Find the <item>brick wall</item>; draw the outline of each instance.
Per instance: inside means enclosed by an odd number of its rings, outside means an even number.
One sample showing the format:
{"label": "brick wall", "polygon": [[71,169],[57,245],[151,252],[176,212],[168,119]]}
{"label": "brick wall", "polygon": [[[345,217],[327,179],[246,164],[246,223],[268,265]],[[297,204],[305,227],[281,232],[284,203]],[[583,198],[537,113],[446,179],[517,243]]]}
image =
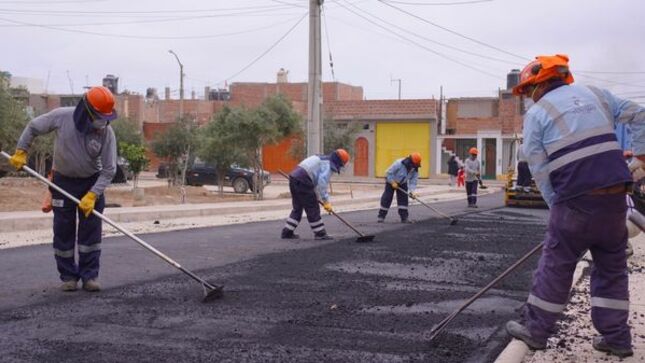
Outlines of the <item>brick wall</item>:
{"label": "brick wall", "polygon": [[[521,133],[522,125],[522,116],[520,113],[520,99],[502,91],[499,98],[495,102],[498,106],[494,116],[490,117],[477,118],[473,117],[459,117],[459,111],[460,103],[465,101],[458,99],[453,99],[448,101],[446,112],[446,129],[455,129],[455,134],[475,134],[481,130],[501,130],[503,135],[512,135],[515,133]],[[465,102],[469,102],[469,106],[473,104],[472,99],[466,99]],[[483,100],[489,101],[489,98],[483,98]]]}

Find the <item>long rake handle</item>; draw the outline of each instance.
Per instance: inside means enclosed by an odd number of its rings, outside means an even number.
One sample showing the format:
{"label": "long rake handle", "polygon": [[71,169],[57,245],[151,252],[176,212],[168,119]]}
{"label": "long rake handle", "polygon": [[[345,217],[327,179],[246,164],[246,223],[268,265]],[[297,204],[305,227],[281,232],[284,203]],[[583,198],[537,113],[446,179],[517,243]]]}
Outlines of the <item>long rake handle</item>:
{"label": "long rake handle", "polygon": [[482,289],[456,310],[438,324],[430,333],[431,334],[429,340],[433,340],[455,317],[500,281],[520,266],[524,262],[543,247],[543,243],[540,243],[512,265]]}
{"label": "long rake handle", "polygon": [[[206,286],[212,289],[216,289],[216,287],[210,284],[190,271],[184,268],[178,263],[154,247],[130,232],[103,214],[93,209],[91,214],[93,214],[119,231],[139,244],[169,264],[190,276],[192,278]],[[25,165],[21,168],[32,176],[59,192],[78,205],[81,201],[29,167]],[[3,151],[0,151],[0,153],[4,158],[11,159],[10,155]]]}
{"label": "long rake handle", "polygon": [[409,191],[401,189],[402,190],[411,198],[426,207],[430,209],[439,215],[445,218],[447,218],[453,220],[454,218],[442,212],[420,200],[419,198],[411,196]]}
{"label": "long rake handle", "polygon": [[[351,224],[342,217],[332,210],[333,211],[329,212],[337,218],[361,237],[366,237],[363,233],[358,230]],[[288,180],[290,180],[290,176],[283,171],[282,170],[278,170],[279,173]],[[324,206],[323,202],[319,200],[318,199],[318,203],[322,206]]]}

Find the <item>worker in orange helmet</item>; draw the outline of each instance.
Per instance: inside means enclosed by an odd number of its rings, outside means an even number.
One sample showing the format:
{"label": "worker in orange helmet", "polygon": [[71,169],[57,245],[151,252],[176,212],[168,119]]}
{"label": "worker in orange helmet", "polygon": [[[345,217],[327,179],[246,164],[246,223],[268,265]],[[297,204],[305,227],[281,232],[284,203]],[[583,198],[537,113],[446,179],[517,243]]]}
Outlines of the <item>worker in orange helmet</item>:
{"label": "worker in orange helmet", "polygon": [[645,109],[634,102],[618,98],[604,89],[572,84],[574,80],[570,70],[568,56],[558,54],[551,56],[539,56],[522,70],[519,83],[513,90],[514,94],[529,97],[535,102],[525,115],[523,131],[523,150],[534,178],[551,211],[541,256],[524,312],[524,322],[509,321],[506,327],[508,333],[534,349],[544,349],[548,338],[567,303],[576,264],[586,252],[590,251],[594,261],[591,273],[591,315],[594,326],[601,335],[593,338],[593,347],[597,350],[624,357],[632,355],[630,328],[628,324],[629,302],[628,278],[626,261],[627,229],[625,225],[626,211],[626,194],[631,187],[632,179],[614,130],[617,123],[628,124],[632,132],[631,144],[637,159],[645,160]]}
{"label": "worker in orange helmet", "polygon": [[302,217],[303,211],[307,214],[307,219],[314,234],[314,240],[328,240],[333,239],[327,232],[320,213],[319,200],[327,212],[332,213],[333,211],[328,190],[330,179],[333,172],[340,173],[342,169],[350,160],[350,155],[345,149],[339,148],[327,155],[313,155],[301,161],[298,165],[289,175],[289,185],[293,208],[281,232],[281,239],[298,239],[299,235],[294,232],[298,226]]}
{"label": "worker in orange helmet", "polygon": [[468,207],[473,208],[477,208],[477,189],[478,183],[480,176],[480,171],[481,167],[480,163],[477,159],[479,152],[476,147],[471,147],[469,150],[470,157],[466,159],[464,163],[465,177],[465,184],[467,195]]}
{"label": "worker in orange helmet", "polygon": [[[109,123],[117,117],[114,97],[110,90],[104,87],[92,87],[83,96],[75,107],[61,107],[31,120],[24,130],[18,142],[16,150],[9,162],[19,171],[27,162],[30,146],[36,137],[55,131],[56,137],[54,145],[53,182],[80,200],[79,206],[55,190],[51,189],[52,196],[51,203],[54,212],[53,231],[53,248],[63,291],[75,291],[78,287],[78,281],[82,279],[82,288],[87,291],[100,291],[98,280],[102,232],[102,220],[92,214],[93,209],[102,212],[105,204],[104,191],[111,182],[115,174],[117,153],[115,135]],[[78,249],[78,265],[74,257]]]}
{"label": "worker in orange helmet", "polygon": [[418,179],[418,170],[421,166],[422,159],[421,154],[417,152],[413,152],[407,157],[396,160],[386,171],[386,178],[385,189],[382,195],[381,200],[380,208],[377,219],[378,223],[383,223],[386,216],[391,205],[395,191],[397,195],[397,199],[398,213],[402,223],[412,223],[409,218],[408,206],[409,200],[407,192],[414,198]]}

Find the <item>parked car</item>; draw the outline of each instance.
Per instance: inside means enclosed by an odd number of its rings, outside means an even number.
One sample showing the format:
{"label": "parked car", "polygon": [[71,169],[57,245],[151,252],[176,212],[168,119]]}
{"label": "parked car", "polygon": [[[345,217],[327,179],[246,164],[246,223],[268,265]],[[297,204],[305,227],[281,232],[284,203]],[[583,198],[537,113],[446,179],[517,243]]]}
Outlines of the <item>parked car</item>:
{"label": "parked car", "polygon": [[[186,184],[194,186],[211,185],[218,185],[217,175],[215,167],[207,164],[197,159],[186,173]],[[228,170],[224,180],[224,186],[232,187],[236,193],[245,193],[253,187],[254,171],[250,169],[240,167],[236,165],[231,165]],[[161,164],[158,169],[157,178],[166,178],[168,173],[166,165]],[[271,178],[269,171],[262,171],[262,180],[264,185],[270,184]]]}
{"label": "parked car", "polygon": [[129,180],[133,179],[133,173],[129,169],[129,163],[122,157],[117,157],[117,166],[115,175],[111,183],[125,183]]}

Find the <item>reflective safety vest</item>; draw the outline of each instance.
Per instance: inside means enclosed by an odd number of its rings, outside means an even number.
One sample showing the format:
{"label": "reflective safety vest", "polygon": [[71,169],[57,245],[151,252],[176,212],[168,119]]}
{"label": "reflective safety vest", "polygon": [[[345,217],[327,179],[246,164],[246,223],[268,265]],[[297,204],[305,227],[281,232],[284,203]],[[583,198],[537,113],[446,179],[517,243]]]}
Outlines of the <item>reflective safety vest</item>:
{"label": "reflective safety vest", "polygon": [[524,138],[523,151],[527,158],[532,173],[545,200],[550,205],[588,193],[593,190],[631,181],[631,176],[624,160],[614,129],[617,122],[629,124],[632,132],[634,150],[637,155],[645,154],[645,109],[630,101],[619,99],[608,92],[597,88],[574,85],[563,85],[547,93],[529,109],[524,119]]}

